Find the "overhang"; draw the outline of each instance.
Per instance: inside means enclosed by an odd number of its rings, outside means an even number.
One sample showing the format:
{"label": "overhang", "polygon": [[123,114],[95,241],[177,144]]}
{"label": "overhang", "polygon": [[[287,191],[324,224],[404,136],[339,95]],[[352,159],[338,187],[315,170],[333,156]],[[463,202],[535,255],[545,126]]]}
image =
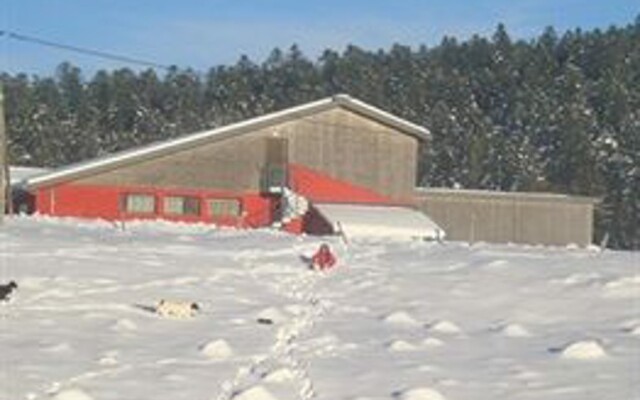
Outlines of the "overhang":
{"label": "overhang", "polygon": [[347,237],[401,239],[399,240],[416,239],[444,239],[444,231],[427,216],[421,212],[407,207],[376,205],[369,205],[316,203],[314,206],[320,214],[332,227],[334,232],[343,234]]}

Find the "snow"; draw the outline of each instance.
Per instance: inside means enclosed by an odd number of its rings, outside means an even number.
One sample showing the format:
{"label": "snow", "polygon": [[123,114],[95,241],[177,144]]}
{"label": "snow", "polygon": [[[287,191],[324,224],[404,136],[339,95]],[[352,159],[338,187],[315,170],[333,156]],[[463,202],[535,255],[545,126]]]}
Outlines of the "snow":
{"label": "snow", "polygon": [[527,337],[531,336],[530,332],[526,328],[521,325],[516,323],[511,323],[513,324],[508,324],[502,327],[501,332],[504,335],[508,337],[518,338]]}
{"label": "snow", "polygon": [[396,311],[391,313],[384,317],[384,321],[389,324],[409,326],[416,326],[420,324],[413,316],[408,313],[404,311]]}
{"label": "snow", "polygon": [[10,180],[12,185],[20,182],[28,178],[47,173],[49,171],[48,169],[31,167],[26,167],[10,166]]}
{"label": "snow", "polygon": [[438,321],[430,325],[429,328],[432,331],[441,333],[446,334],[458,334],[463,331],[454,323],[446,320],[441,320],[443,321]]}
{"label": "snow", "polygon": [[[522,399],[637,399],[640,381],[636,372],[640,359],[640,311],[636,295],[639,253],[504,245],[371,240],[342,242],[337,238],[294,236],[272,231],[244,231],[151,222],[130,223],[123,227],[105,223],[30,217],[10,217],[0,228],[0,283],[15,279],[20,287],[10,303],[0,303],[0,399],[112,400],[169,398],[178,400],[369,399],[449,400]],[[299,255],[312,253],[322,241],[328,241],[339,257],[339,268],[322,274],[307,269]],[[180,320],[163,318],[154,312],[160,299],[183,299],[197,303],[201,310],[191,318]],[[272,325],[258,322],[258,317],[273,319]]]}
{"label": "snow", "polygon": [[444,238],[444,231],[428,217],[421,212],[405,207],[376,205],[378,206],[347,204],[319,204],[314,205],[331,225],[336,232],[342,232],[347,238],[360,237],[371,237],[406,240],[417,239],[439,239]]}
{"label": "snow", "polygon": [[415,388],[402,393],[398,397],[398,399],[403,400],[447,400],[442,394],[437,391],[430,388]]}
{"label": "snow", "polygon": [[230,358],[233,354],[233,350],[226,340],[220,339],[211,341],[203,346],[202,346],[201,350],[202,354],[211,359],[220,360],[226,360]]}
{"label": "snow", "polygon": [[81,390],[75,389],[71,389],[69,390],[65,390],[58,393],[53,397],[53,400],[92,400],[94,399]]}
{"label": "snow", "polygon": [[562,357],[564,358],[578,360],[593,360],[606,357],[606,352],[598,342],[593,340],[584,340],[572,343],[566,346],[562,351]]}

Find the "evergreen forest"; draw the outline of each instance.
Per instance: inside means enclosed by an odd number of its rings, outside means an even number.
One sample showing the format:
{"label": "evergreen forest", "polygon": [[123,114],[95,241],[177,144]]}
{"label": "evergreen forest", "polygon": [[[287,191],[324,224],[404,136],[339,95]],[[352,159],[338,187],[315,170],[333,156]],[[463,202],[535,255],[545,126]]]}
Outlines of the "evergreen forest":
{"label": "evergreen forest", "polygon": [[505,191],[541,191],[598,197],[595,241],[617,249],[640,249],[640,16],[627,25],[584,31],[578,29],[559,33],[550,27],[534,38],[514,40],[501,24],[489,38],[477,35],[464,40],[444,36],[438,45],[414,47],[397,44],[374,52],[351,45],[342,51],[326,50],[316,59],[309,59],[296,44],[285,50],[275,48],[266,59],[256,62],[243,55],[235,64],[215,66],[204,72],[175,66],[166,71],[128,69],[100,70],[87,77],[79,68],[65,61],[49,76],[2,73],[11,165],[56,167],[129,148],[235,122],[342,92],[431,129],[432,141],[420,151],[420,186],[490,189]]}

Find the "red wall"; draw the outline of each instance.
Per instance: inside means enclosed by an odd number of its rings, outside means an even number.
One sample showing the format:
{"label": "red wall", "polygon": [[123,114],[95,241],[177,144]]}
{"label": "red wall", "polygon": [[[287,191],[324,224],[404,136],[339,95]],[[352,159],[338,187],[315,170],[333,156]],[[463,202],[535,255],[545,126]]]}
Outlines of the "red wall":
{"label": "red wall", "polygon": [[[36,193],[36,210],[41,214],[57,216],[70,216],[84,218],[101,218],[107,220],[160,219],[188,222],[210,222],[226,226],[248,227],[247,228],[266,226],[272,222],[275,198],[254,193],[236,193],[221,191],[140,187],[125,187],[62,184],[52,187],[38,189]],[[164,214],[159,206],[162,202],[163,196],[181,195],[198,197],[202,200],[212,198],[220,199],[229,198],[241,200],[242,217],[228,217],[224,218],[211,216],[207,207],[201,202],[201,216],[180,216]],[[148,193],[156,196],[156,214],[129,214],[122,211],[120,206],[122,196],[128,193]]]}
{"label": "red wall", "polygon": [[289,183],[293,190],[314,202],[325,203],[380,204],[404,204],[407,202],[401,202],[382,195],[373,190],[344,181],[330,177],[330,176],[304,166],[295,164],[289,165]]}
{"label": "red wall", "polygon": [[[64,183],[41,189],[36,190],[36,211],[42,214],[56,216],[68,216],[86,218],[99,218],[112,221],[139,219],[162,219],[175,221],[215,223],[219,225],[247,228],[265,227],[272,223],[278,203],[277,196],[255,193],[240,193],[225,191],[154,187],[128,187],[85,185]],[[336,179],[301,165],[289,165],[289,184],[294,191],[305,197],[311,202],[377,204],[391,205],[400,203],[369,189]],[[163,214],[161,206],[164,197],[171,195],[193,196],[201,199],[201,214],[197,216]],[[156,198],[156,212],[151,214],[134,214],[126,213],[121,210],[122,196],[129,193],[153,194]],[[212,216],[203,201],[210,198],[223,199],[228,198],[240,200],[242,216],[221,218]],[[306,230],[307,221],[301,217],[287,224],[282,228],[290,233],[300,233]]]}

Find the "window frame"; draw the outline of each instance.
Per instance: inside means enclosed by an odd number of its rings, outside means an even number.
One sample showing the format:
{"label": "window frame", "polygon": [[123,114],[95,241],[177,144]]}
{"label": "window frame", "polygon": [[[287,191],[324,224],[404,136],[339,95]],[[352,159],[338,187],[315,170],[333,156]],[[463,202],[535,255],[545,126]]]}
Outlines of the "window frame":
{"label": "window frame", "polygon": [[[162,214],[167,216],[174,217],[198,217],[202,215],[202,211],[201,198],[197,196],[180,194],[170,194],[162,197]],[[175,212],[167,208],[167,201],[175,200],[176,199],[182,199],[181,212]]]}
{"label": "window frame", "polygon": [[[121,199],[121,212],[128,215],[133,215],[148,216],[157,215],[158,207],[158,199],[157,195],[153,193],[143,192],[130,192],[122,194]],[[129,205],[129,199],[137,197],[143,197],[148,198],[152,200],[151,210],[147,211],[137,210],[130,210]]]}
{"label": "window frame", "polygon": [[[219,197],[209,197],[205,199],[206,203],[206,207],[208,216],[214,219],[233,218],[238,218],[242,217],[243,208],[241,199],[237,198]],[[224,212],[220,213],[218,212],[214,212],[213,206],[216,202],[221,205]],[[231,209],[230,204],[233,204],[233,208],[235,208],[236,213],[229,213],[228,211]]]}

